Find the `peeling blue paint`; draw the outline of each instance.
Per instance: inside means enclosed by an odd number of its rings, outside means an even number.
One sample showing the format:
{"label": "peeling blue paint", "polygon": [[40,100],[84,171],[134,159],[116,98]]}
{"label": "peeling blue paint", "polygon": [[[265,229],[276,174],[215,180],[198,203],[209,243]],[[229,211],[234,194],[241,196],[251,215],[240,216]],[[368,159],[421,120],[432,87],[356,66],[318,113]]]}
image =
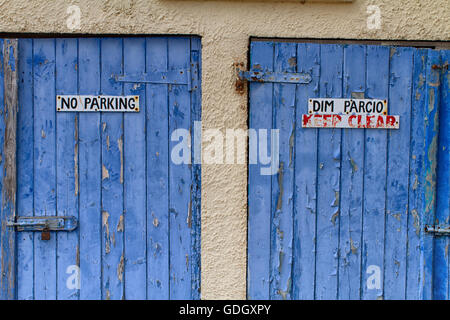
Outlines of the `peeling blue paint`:
{"label": "peeling blue paint", "polygon": [[[438,116],[439,109],[448,108],[448,71],[438,67],[432,68],[433,64],[440,66],[438,57],[444,53],[427,49],[365,45],[337,45],[255,41],[251,44],[250,55],[251,64],[257,63],[264,70],[299,72],[306,70],[313,75],[310,84],[296,84],[295,113],[286,118],[289,113],[287,94],[292,84],[250,83],[250,127],[280,128],[280,143],[296,142],[294,148],[280,148],[280,159],[293,160],[292,172],[268,179],[260,176],[257,168],[249,168],[248,275],[248,299],[448,299],[448,239],[434,239],[423,232],[424,223],[449,220],[448,211],[448,149],[437,147],[446,141],[437,137],[447,116]],[[400,129],[389,133],[383,130],[319,129],[304,129],[295,124],[294,138],[290,137],[292,130],[286,123],[294,122],[299,114],[307,113],[307,99],[314,97],[349,97],[356,91],[363,93],[365,97],[388,99],[389,114],[399,114],[402,119]],[[371,274],[366,272],[372,266],[379,268],[382,279],[378,288],[367,287]],[[296,70],[289,62],[295,45],[297,49]],[[292,198],[292,208],[282,201],[288,193],[287,186],[295,191],[292,196],[286,196],[286,201]],[[292,284],[292,291],[286,291],[286,279]],[[443,209],[436,213],[436,205],[440,200]],[[281,118],[285,120],[280,123],[271,120]],[[280,193],[281,185],[285,193]]]}

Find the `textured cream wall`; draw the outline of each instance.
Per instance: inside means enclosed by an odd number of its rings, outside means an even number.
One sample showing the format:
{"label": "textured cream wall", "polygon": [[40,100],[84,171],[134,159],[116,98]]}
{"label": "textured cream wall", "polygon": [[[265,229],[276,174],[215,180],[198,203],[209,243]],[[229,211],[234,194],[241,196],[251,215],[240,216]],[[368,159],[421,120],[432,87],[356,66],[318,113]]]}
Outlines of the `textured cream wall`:
{"label": "textured cream wall", "polygon": [[[0,0],[0,32],[53,33],[73,33],[66,27],[67,7],[73,3],[81,8],[81,29],[75,32],[82,34],[116,33],[121,34],[193,34],[202,36],[203,71],[202,78],[203,93],[202,102],[202,113],[203,128],[247,128],[247,96],[237,94],[234,87],[235,75],[233,64],[237,62],[246,62],[250,36],[269,37],[314,38],[388,39],[399,40],[450,40],[450,6],[448,0],[386,0],[374,1],[356,0],[352,3],[312,3],[269,1],[188,1],[166,0],[116,0],[104,1],[82,0],[76,1]],[[247,211],[247,174],[246,165],[203,165],[202,173],[202,299],[244,299],[246,290],[246,233]],[[366,26],[366,7],[370,4],[378,4],[382,12],[382,24],[380,30],[368,30]]]}

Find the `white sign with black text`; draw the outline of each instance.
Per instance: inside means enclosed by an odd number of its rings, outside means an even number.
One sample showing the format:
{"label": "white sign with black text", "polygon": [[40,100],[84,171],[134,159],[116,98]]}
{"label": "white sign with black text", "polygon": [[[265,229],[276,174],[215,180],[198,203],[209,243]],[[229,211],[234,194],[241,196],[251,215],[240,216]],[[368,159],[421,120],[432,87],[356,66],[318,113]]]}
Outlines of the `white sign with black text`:
{"label": "white sign with black text", "polygon": [[380,114],[387,115],[388,111],[387,104],[387,100],[371,99],[364,99],[326,98],[312,98],[308,100],[308,113],[310,114],[314,113],[321,114],[356,114],[360,115],[371,114]]}
{"label": "white sign with black text", "polygon": [[124,96],[118,96],[100,95],[96,96],[92,95],[56,95],[56,110],[59,112],[139,112],[139,96],[130,95]]}

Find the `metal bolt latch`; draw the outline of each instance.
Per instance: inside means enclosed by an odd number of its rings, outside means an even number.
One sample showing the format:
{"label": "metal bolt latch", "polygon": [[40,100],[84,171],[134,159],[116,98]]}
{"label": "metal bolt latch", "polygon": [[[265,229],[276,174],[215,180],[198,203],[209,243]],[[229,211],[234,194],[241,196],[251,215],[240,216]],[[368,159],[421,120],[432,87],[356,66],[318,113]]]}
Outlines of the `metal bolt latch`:
{"label": "metal bolt latch", "polygon": [[14,227],[16,232],[26,231],[30,231],[41,232],[41,240],[50,240],[51,236],[49,231],[72,231],[77,228],[78,224],[77,218],[73,216],[30,216],[15,217],[15,220],[11,220],[7,222],[7,227]]}
{"label": "metal bolt latch", "polygon": [[442,225],[438,226],[440,225],[434,226],[426,225],[425,228],[424,227],[426,233],[430,233],[434,234],[438,236],[450,236],[450,226]]}

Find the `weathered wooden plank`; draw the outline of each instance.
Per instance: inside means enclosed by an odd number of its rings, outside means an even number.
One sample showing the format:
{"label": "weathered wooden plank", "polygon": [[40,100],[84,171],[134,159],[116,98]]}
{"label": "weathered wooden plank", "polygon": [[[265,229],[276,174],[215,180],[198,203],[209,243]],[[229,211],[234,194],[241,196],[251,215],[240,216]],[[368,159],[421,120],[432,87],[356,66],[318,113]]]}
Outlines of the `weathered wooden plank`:
{"label": "weathered wooden plank", "polygon": [[[191,299],[201,299],[200,289],[201,269],[201,216],[201,163],[196,160],[201,154],[201,132],[199,137],[195,132],[192,136],[192,152],[191,156],[192,170],[191,179],[192,177],[191,208],[191,224],[190,228],[191,242],[191,265],[192,283],[191,287],[192,293]],[[201,126],[201,42],[201,38],[197,37],[191,37],[191,69],[193,69],[191,75],[193,84],[191,95],[191,132],[194,132],[196,126]],[[195,72],[197,64],[197,74]]]}
{"label": "weathered wooden plank", "polygon": [[421,258],[423,254],[421,244],[421,238],[424,236],[423,231],[424,227],[422,223],[423,219],[423,212],[422,207],[424,188],[424,183],[421,178],[423,171],[423,164],[425,155],[424,138],[426,95],[425,85],[426,75],[427,49],[414,50],[413,81],[411,123],[411,141],[409,178],[409,191],[408,236],[407,268],[406,299],[415,300],[420,300],[422,296],[423,286],[422,282],[423,276],[421,269]]}
{"label": "weathered wooden plank", "polygon": [[[169,165],[169,125],[168,102],[168,84],[147,84],[145,99],[147,106],[146,124],[147,140],[147,232],[147,299],[169,299],[169,206],[168,183],[169,175],[168,171]],[[157,71],[167,71],[168,62],[167,49],[167,38],[147,38],[146,43],[146,67],[148,72]]]}
{"label": "weathered wooden plank", "polygon": [[1,175],[0,173],[1,201],[1,210],[0,219],[1,223],[0,242],[0,259],[1,263],[0,272],[0,299],[15,299],[17,294],[16,285],[16,250],[15,246],[16,240],[14,230],[6,226],[5,221],[12,219],[16,216],[16,181],[17,177],[16,172],[16,137],[18,102],[18,41],[15,39],[6,39],[0,42],[0,58],[0,87],[3,87],[0,92],[0,109],[2,116],[0,122],[0,159],[2,159],[0,166]]}
{"label": "weathered wooden plank", "polygon": [[[56,190],[57,202],[57,215],[66,216],[74,216],[78,218],[79,191],[78,170],[78,115],[74,113],[57,113],[56,118],[56,140],[57,186]],[[67,286],[68,278],[75,270],[72,266],[79,266],[79,256],[78,229],[71,232],[60,232],[56,233],[58,245],[57,246],[57,298],[64,300],[78,299],[79,293],[75,281],[68,280],[71,285]],[[56,94],[76,94],[78,90],[78,46],[77,39],[56,39]]]}
{"label": "weathered wooden plank", "polygon": [[[124,252],[123,233],[124,229],[123,192],[124,167],[123,146],[123,114],[103,113],[101,117],[102,178],[102,231],[103,235],[102,252],[102,299],[124,299]],[[123,40],[119,38],[107,38],[101,40],[101,94],[123,95],[123,84],[111,80],[111,74],[121,74],[123,70]]]}
{"label": "weathered wooden plank", "polygon": [[[146,103],[140,103],[139,113],[124,114],[124,156],[125,161],[124,168],[124,205],[125,269],[125,297],[132,300],[145,299],[147,294],[146,281],[147,270],[146,259],[146,213],[146,132],[145,128],[146,110]],[[146,65],[146,47],[145,38],[124,38],[124,70],[125,74],[143,72]],[[124,94],[139,96],[139,101],[145,102],[145,84],[138,84],[126,83],[124,87]]]}
{"label": "weathered wooden plank", "polygon": [[[364,194],[363,183],[363,174],[365,166],[364,159],[365,134],[366,130],[343,129],[342,134],[342,144],[341,148],[342,156],[340,198],[339,259],[338,286],[338,299],[351,300],[360,299],[361,253],[362,231],[362,202]],[[366,50],[364,45],[350,45],[344,47],[344,61],[343,96],[346,98],[356,98],[355,94],[364,93],[365,89]]]}
{"label": "weathered wooden plank", "polygon": [[[386,173],[387,163],[387,132],[384,130],[366,130],[365,137],[365,157],[364,173],[363,221],[362,259],[361,280],[362,284],[361,293],[361,299],[368,300],[382,299],[383,293],[384,242],[385,224]],[[366,94],[367,98],[387,98],[389,90],[389,48],[382,46],[367,46],[366,71]],[[387,105],[389,109],[390,101]]]}
{"label": "weathered wooden plank", "polygon": [[[436,182],[437,156],[439,129],[439,114],[438,109],[439,89],[437,85],[440,81],[440,75],[438,70],[431,68],[434,64],[438,65],[440,62],[439,54],[432,50],[428,50],[428,57],[426,63],[426,83],[425,114],[424,143],[424,155],[423,174],[421,178],[424,184],[424,198],[422,204],[423,216],[422,221],[422,225],[432,225],[435,223],[436,211]],[[433,273],[434,255],[434,236],[425,232],[422,237],[422,248],[423,252],[422,261],[422,298],[425,300],[433,299],[434,291],[434,277]]]}
{"label": "weathered wooden plank", "polygon": [[[18,62],[19,80],[19,90],[18,94],[19,106],[17,136],[17,212],[22,216],[33,216],[33,210],[34,175],[33,164],[33,121],[34,117],[33,108],[33,39],[21,39],[18,46],[19,50]],[[34,277],[33,232],[22,232],[17,234],[17,298],[20,300],[29,300],[34,298]]]}
{"label": "weathered wooden plank", "polygon": [[[56,211],[56,130],[55,83],[55,39],[35,39],[33,56],[34,70],[34,166],[35,173],[33,185],[38,186],[34,191],[34,207],[36,216],[42,216],[55,215]],[[52,232],[50,241],[41,240],[41,234],[35,232],[34,236],[35,276],[35,299],[42,300],[56,300],[56,295],[56,234]]]}
{"label": "weathered wooden plank", "polygon": [[413,48],[390,47],[390,65],[389,110],[390,114],[400,115],[400,128],[388,134],[388,160],[386,192],[386,216],[384,280],[384,299],[405,299],[406,279],[406,240],[408,205],[409,161],[410,147],[411,88],[412,84]]}
{"label": "weathered wooden plank", "polygon": [[[271,217],[271,175],[261,175],[261,169],[266,168],[268,164],[261,164],[261,153],[266,157],[270,156],[270,131],[272,127],[272,113],[273,83],[250,83],[249,129],[254,129],[256,134],[254,138],[250,137],[250,141],[254,146],[259,145],[259,156],[258,149],[254,149],[255,163],[249,163],[248,210],[248,253],[247,298],[252,299],[270,299],[270,253],[271,247],[270,243]],[[250,52],[250,68],[273,71],[274,47],[273,43],[265,42],[252,42]],[[261,151],[261,130],[266,130],[265,140],[267,148]],[[251,145],[248,152],[252,152]]]}
{"label": "weathered wooden plank", "polygon": [[[7,243],[8,234],[6,233],[10,231],[6,227],[6,223],[4,223],[3,210],[0,210],[0,219],[1,226],[0,233],[0,271],[2,271],[0,275],[0,298],[3,300],[7,299],[8,293],[8,277],[3,276],[3,270],[7,268],[11,264],[8,260],[7,256],[10,252],[7,252],[8,248],[7,246],[3,251],[3,245]],[[4,39],[0,39],[0,110],[3,112],[5,109],[5,89],[4,82],[5,84],[4,69]],[[4,120],[0,122],[0,155],[3,157],[4,152],[5,130],[6,125]],[[0,170],[0,181],[3,181],[3,170]],[[3,183],[0,183],[0,193],[4,192],[3,191]],[[0,162],[0,166],[4,163]]]}
{"label": "weathered wooden plank", "polygon": [[[192,281],[191,268],[192,261],[190,259],[191,249],[191,245],[190,231],[188,226],[191,218],[190,214],[191,202],[191,171],[190,164],[184,163],[176,164],[169,158],[169,248],[170,274],[169,295],[170,299],[191,299],[191,285]],[[185,129],[190,128],[190,95],[186,85],[171,85],[169,88],[169,131],[170,135],[175,129]],[[187,68],[190,63],[190,40],[187,38],[168,38],[168,66],[169,70],[173,70]],[[180,141],[173,141],[171,140],[169,144],[169,151]],[[191,159],[191,153],[186,157]]]}
{"label": "weathered wooden plank", "polygon": [[[450,79],[448,67],[450,62],[450,50],[441,50],[441,88],[440,107],[439,120],[440,118],[439,129],[440,135],[438,161],[438,189],[437,214],[437,218],[441,223],[450,224],[450,173]],[[439,262],[442,266],[434,272],[440,272],[442,276],[441,278],[442,286],[441,292],[438,298],[450,300],[450,259],[449,255],[450,239],[448,236],[447,239],[442,239],[440,244],[443,250],[440,252],[444,253]]]}
{"label": "weathered wooden plank", "polygon": [[[315,299],[337,299],[338,260],[340,212],[340,178],[341,156],[341,129],[320,129],[318,137],[318,168],[317,219],[316,250],[316,286]],[[342,79],[343,45],[321,45],[321,69],[319,90],[321,97],[329,97],[340,98],[342,94]]]}
{"label": "weathered wooden plank", "polygon": [[[440,55],[434,59],[439,62],[431,65],[432,78],[433,82],[427,81],[429,97],[429,108],[434,101],[438,118],[434,124],[439,126],[439,135],[437,151],[437,165],[436,172],[437,178],[436,185],[436,191],[437,195],[436,204],[435,224],[449,224],[449,199],[450,165],[449,142],[450,124],[448,92],[449,90],[448,67],[449,55],[444,55],[444,50],[441,58],[441,53],[435,50],[434,55]],[[434,274],[433,283],[433,299],[440,300],[449,300],[449,256],[448,237],[443,237],[435,236],[434,241],[434,265],[433,270]],[[443,67],[446,61],[447,63],[446,67]]]}
{"label": "weathered wooden plank", "polygon": [[[79,113],[79,172],[80,210],[79,214],[80,250],[80,257],[81,283],[80,299],[93,300],[102,298],[101,268],[102,264],[101,249],[102,240],[101,227],[101,180],[102,176],[101,155],[100,113]],[[100,39],[91,38],[79,39],[78,58],[79,80],[79,94],[100,94]]]}
{"label": "weathered wooden plank", "polygon": [[[275,84],[273,96],[273,128],[279,130],[279,171],[272,176],[272,194],[271,253],[271,264],[270,299],[291,299],[292,280],[291,276],[292,258],[293,193],[294,179],[294,164],[293,157],[295,153],[295,102],[296,84]],[[278,72],[295,72],[297,68],[297,49],[294,43],[275,43],[274,70]]]}
{"label": "weathered wooden plank", "polygon": [[297,71],[311,73],[312,80],[309,84],[297,86],[296,99],[295,153],[293,154],[295,169],[294,210],[294,225],[293,256],[292,299],[309,300],[314,299],[315,275],[315,248],[316,226],[317,172],[317,135],[318,129],[303,129],[299,115],[307,113],[309,98],[318,97],[318,91],[320,67],[320,44],[298,44],[297,51]]}
{"label": "weathered wooden plank", "polygon": [[[313,135],[300,144],[302,135],[297,132],[295,159],[301,164],[295,167],[295,180],[293,232],[301,239],[294,238],[292,272],[293,285],[292,298],[307,297],[301,293],[306,286],[315,290],[313,298],[378,299],[428,299],[433,298],[448,299],[448,279],[449,267],[447,254],[448,240],[432,240],[432,235],[424,235],[423,225],[436,223],[436,169],[448,171],[443,164],[440,169],[436,159],[437,145],[437,96],[439,92],[438,76],[432,75],[442,65],[437,58],[432,62],[426,60],[427,50],[374,46],[361,47],[354,46],[344,49],[344,96],[365,92],[366,98],[389,100],[389,114],[400,115],[400,129],[389,133],[383,130],[345,130],[342,137],[329,129],[319,129],[317,148],[319,152],[317,162],[318,174],[317,199],[310,196],[306,190],[299,189],[302,179],[315,173],[306,165],[313,152],[305,145],[314,139]],[[261,246],[252,248],[252,229],[256,223],[252,220],[252,194],[254,186],[251,163],[249,173],[249,281],[248,298],[253,286],[251,279],[261,280],[253,272],[264,267],[267,259],[271,259],[271,289],[279,283],[280,273],[274,266],[280,259],[275,249],[267,256],[257,256]],[[315,58],[314,63],[321,64],[320,96],[336,96],[341,87],[340,62],[335,62],[339,55],[329,53],[332,46],[322,44],[320,58]],[[252,101],[264,100],[272,102],[272,98],[255,91],[261,84],[250,83],[250,123],[252,123]],[[309,199],[317,204],[317,241],[311,231],[311,221],[307,221],[302,211],[315,210]],[[448,222],[448,196],[441,203],[439,223]],[[298,281],[302,276],[301,265],[309,262],[309,269],[316,269],[306,281]],[[315,254],[315,264],[304,256],[308,249]],[[340,225],[339,233],[325,224],[330,221]],[[281,237],[274,235],[273,248],[278,249]],[[276,206],[276,195],[282,194],[276,190],[272,194],[272,207]],[[298,92],[297,101],[302,94],[318,95],[317,89],[311,93]],[[334,210],[326,222],[327,210],[330,205]],[[275,216],[273,231],[282,220]],[[311,240],[301,238],[307,228]],[[355,234],[362,241],[360,246],[353,239]],[[251,59],[257,54],[251,43]],[[277,291],[271,290],[269,297],[276,298]],[[311,66],[309,71],[298,67],[297,72],[311,72]],[[273,107],[276,112],[275,121],[281,108]],[[428,67],[428,75],[424,74],[425,63]],[[299,175],[302,165],[306,173]],[[339,271],[335,262],[339,255]],[[440,185],[446,191],[446,182]],[[365,63],[367,68],[357,68]],[[303,61],[299,54],[300,66]],[[273,43],[264,43],[267,47]],[[259,48],[259,54],[265,53]]]}

